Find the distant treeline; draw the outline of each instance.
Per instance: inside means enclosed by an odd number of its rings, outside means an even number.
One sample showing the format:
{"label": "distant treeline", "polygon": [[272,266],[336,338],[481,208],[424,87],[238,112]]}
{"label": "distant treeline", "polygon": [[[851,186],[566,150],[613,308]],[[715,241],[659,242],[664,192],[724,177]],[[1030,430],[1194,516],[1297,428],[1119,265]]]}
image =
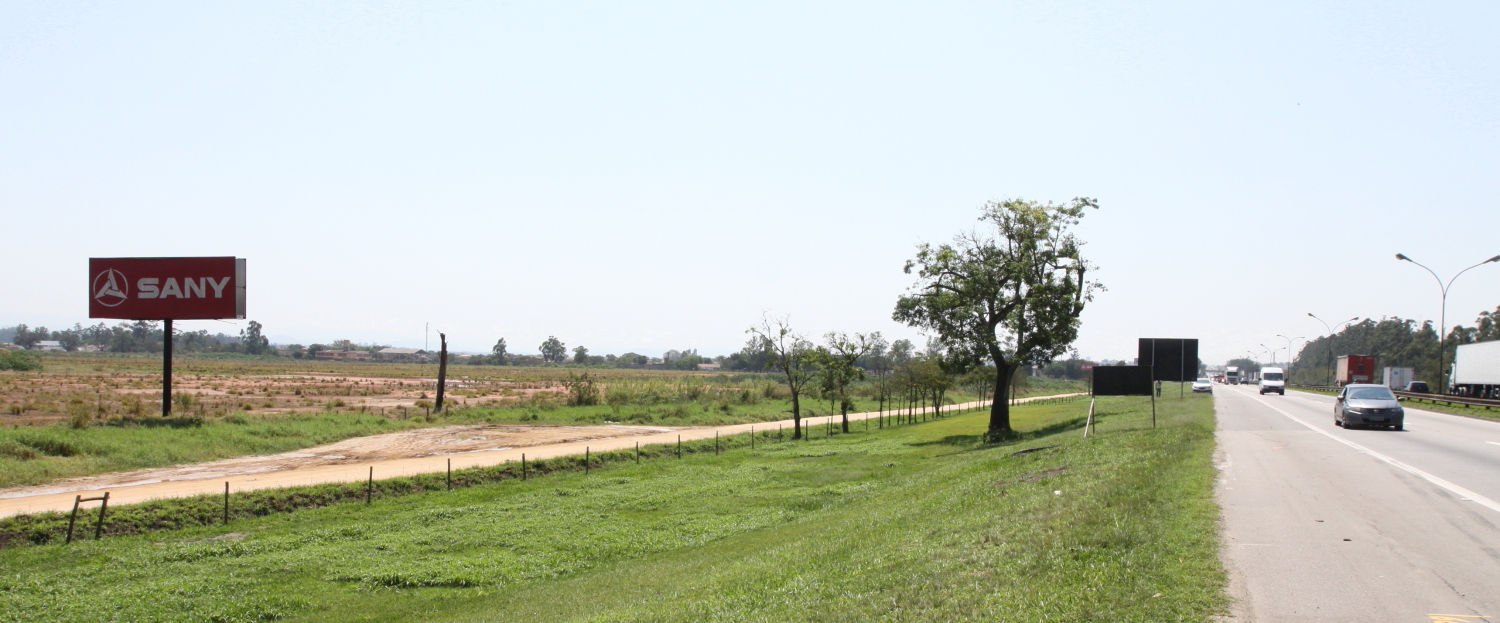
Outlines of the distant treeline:
{"label": "distant treeline", "polygon": [[[35,349],[40,342],[55,341],[65,351],[90,350],[127,353],[160,353],[163,347],[163,328],[159,321],[133,321],[110,326],[102,323],[92,326],[75,325],[71,329],[51,330],[43,326],[32,328],[25,324],[0,329],[0,342],[10,342],[27,349]],[[243,338],[220,333],[211,334],[205,330],[191,331],[176,331],[174,339],[174,350],[185,352],[250,352]],[[262,338],[258,345],[257,353],[263,350],[266,345]]]}
{"label": "distant treeline", "polygon": [[[1378,320],[1368,319],[1350,325],[1331,336],[1319,337],[1308,342],[1298,355],[1289,373],[1292,383],[1322,384],[1328,381],[1333,360],[1342,355],[1374,355],[1378,374],[1381,367],[1412,367],[1417,379],[1434,383],[1438,382],[1439,346],[1437,330],[1431,321],[1421,322],[1395,317]],[[1451,364],[1456,346],[1469,343],[1500,340],[1500,305],[1493,312],[1480,312],[1473,327],[1458,325],[1451,328],[1440,346],[1446,351],[1445,360]]]}

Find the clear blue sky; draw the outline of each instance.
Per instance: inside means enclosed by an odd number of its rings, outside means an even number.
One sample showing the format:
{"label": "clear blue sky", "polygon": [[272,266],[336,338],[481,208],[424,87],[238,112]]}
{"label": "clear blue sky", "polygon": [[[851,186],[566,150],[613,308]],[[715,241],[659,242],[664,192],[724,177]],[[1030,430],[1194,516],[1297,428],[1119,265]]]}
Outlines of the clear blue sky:
{"label": "clear blue sky", "polygon": [[[249,313],[280,343],[350,339],[421,346],[424,322],[449,333],[456,349],[480,351],[504,335],[514,351],[533,352],[549,334],[599,353],[694,347],[709,355],[734,351],[762,312],[788,314],[806,332],[882,330],[889,338],[921,338],[889,320],[894,300],[911,281],[900,269],[918,241],[942,242],[972,222],[986,199],[1100,200],[1080,231],[1108,289],[1086,310],[1078,350],[1090,357],[1133,357],[1135,337],[1198,337],[1210,363],[1323,330],[1306,312],[1335,320],[1356,316],[1438,317],[1438,290],[1429,274],[1392,258],[1399,250],[1447,275],[1499,252],[1500,8],[1492,3],[1221,3],[853,2],[113,3],[9,1],[0,5],[0,325],[85,323],[88,256],[236,255],[250,260]],[[1500,305],[1500,265],[1490,264],[1460,278],[1449,301],[1450,325]],[[233,333],[236,325],[204,321],[185,325]]]}

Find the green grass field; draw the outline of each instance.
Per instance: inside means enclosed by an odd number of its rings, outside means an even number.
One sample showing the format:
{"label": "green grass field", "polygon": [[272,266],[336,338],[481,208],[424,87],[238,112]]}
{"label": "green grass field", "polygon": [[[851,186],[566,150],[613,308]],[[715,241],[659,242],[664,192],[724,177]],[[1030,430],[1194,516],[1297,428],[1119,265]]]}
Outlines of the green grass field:
{"label": "green grass field", "polygon": [[1084,441],[1078,433],[1086,403],[1016,408],[1016,422],[1027,438],[998,446],[977,443],[985,416],[974,413],[891,429],[674,459],[666,458],[457,490],[427,493],[234,521],[228,525],[0,551],[0,621],[643,621],[953,621],[957,620],[1206,621],[1225,607],[1212,490],[1212,407],[1209,397],[1159,401],[1159,429],[1149,430],[1149,402],[1123,398],[1100,401],[1100,434]]}

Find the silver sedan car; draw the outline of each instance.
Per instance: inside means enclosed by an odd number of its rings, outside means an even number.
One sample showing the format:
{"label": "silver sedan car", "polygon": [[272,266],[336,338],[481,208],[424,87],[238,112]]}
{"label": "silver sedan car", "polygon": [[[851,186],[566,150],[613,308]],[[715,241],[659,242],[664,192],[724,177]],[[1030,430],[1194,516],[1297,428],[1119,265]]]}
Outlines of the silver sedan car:
{"label": "silver sedan car", "polygon": [[1370,426],[1400,430],[1404,430],[1404,410],[1393,393],[1385,385],[1363,384],[1352,384],[1344,387],[1337,396],[1334,408],[1335,425],[1349,429],[1361,426]]}

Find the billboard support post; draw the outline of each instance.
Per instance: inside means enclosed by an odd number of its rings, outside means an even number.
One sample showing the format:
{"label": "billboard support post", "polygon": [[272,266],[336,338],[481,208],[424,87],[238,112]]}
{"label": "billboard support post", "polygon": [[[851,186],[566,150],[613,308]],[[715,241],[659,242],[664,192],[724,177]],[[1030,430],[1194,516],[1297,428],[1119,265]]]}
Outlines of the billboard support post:
{"label": "billboard support post", "polygon": [[174,320],[245,318],[246,280],[246,259],[232,257],[171,257],[167,258],[89,258],[89,317],[131,320],[161,320],[164,324],[163,330],[161,416],[165,418],[171,416]]}
{"label": "billboard support post", "polygon": [[162,397],[162,418],[170,417],[172,398],[172,371],[173,349],[173,319],[164,319],[163,340],[163,374]]}

